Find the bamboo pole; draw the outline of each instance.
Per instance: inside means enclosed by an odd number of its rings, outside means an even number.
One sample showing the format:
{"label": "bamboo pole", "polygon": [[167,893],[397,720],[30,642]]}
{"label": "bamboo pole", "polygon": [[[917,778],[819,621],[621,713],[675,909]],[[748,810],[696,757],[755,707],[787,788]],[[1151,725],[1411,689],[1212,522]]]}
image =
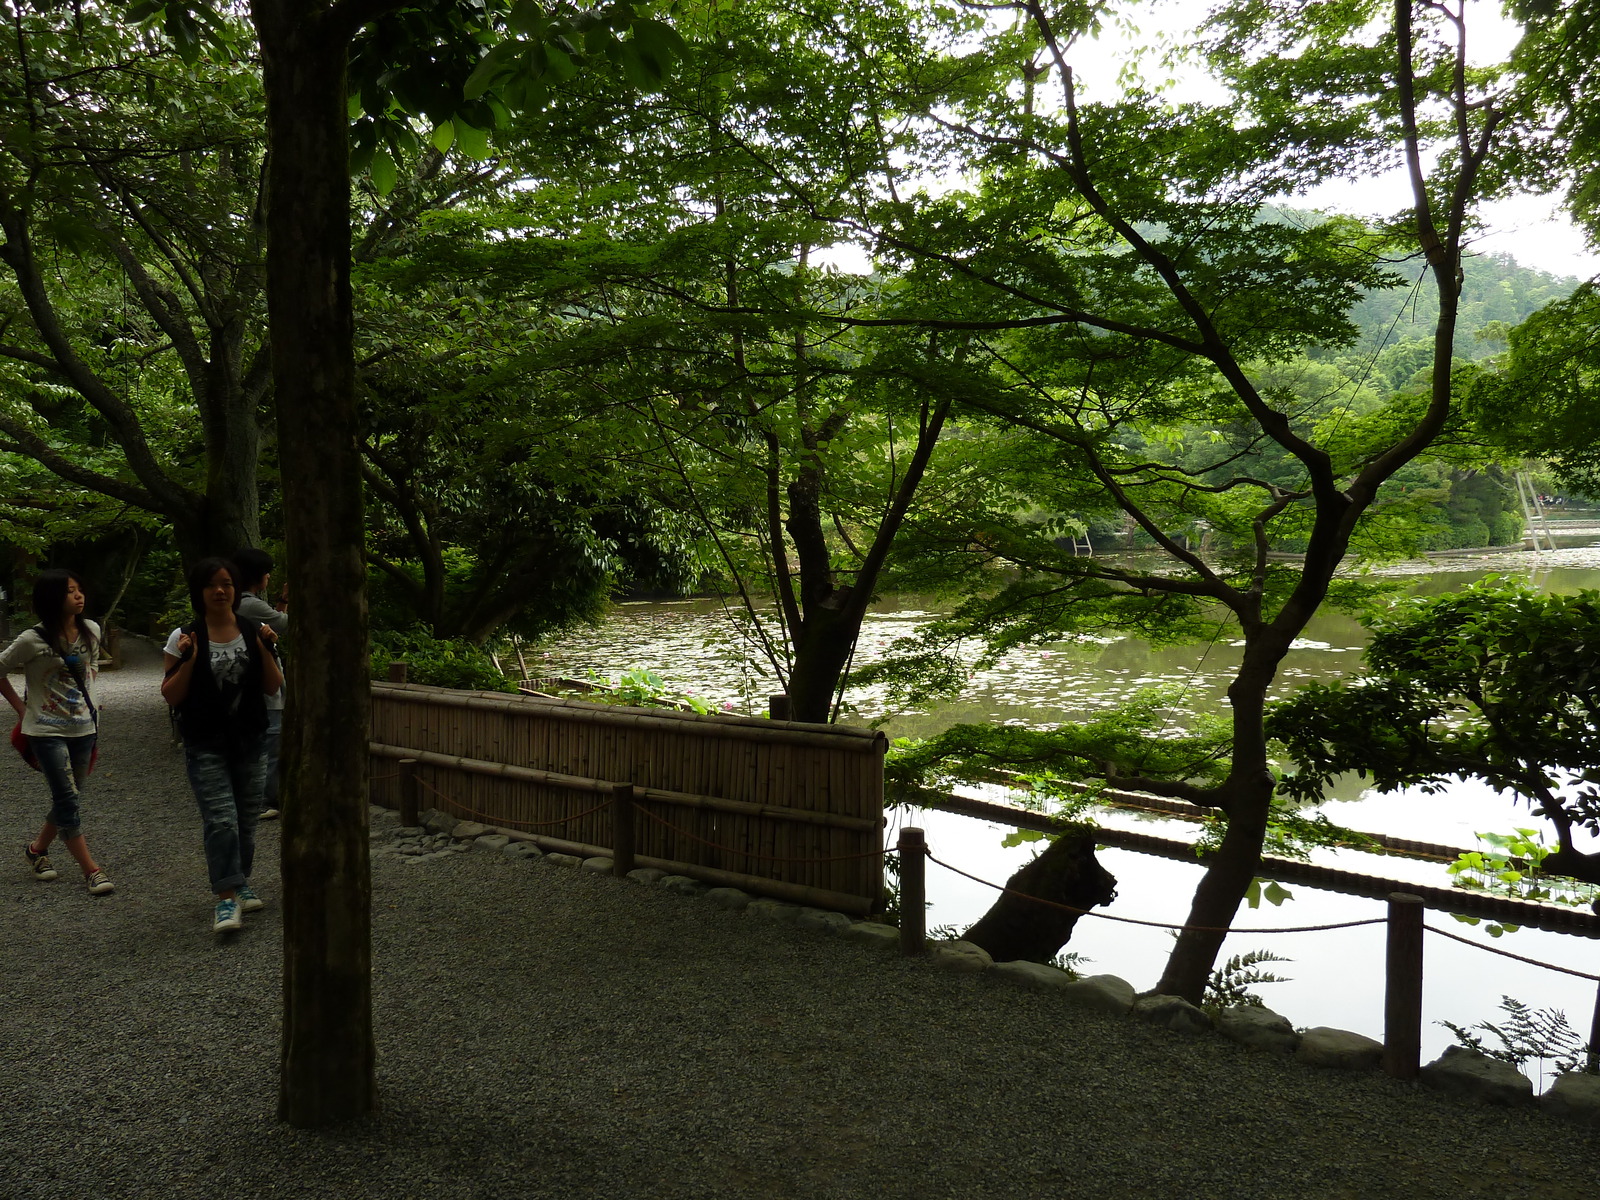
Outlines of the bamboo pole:
{"label": "bamboo pole", "polygon": [[927,848],[923,829],[912,826],[902,827],[898,842],[900,869],[900,948],[903,955],[914,956],[922,954],[925,948],[926,900],[926,874]]}
{"label": "bamboo pole", "polygon": [[[459,770],[469,774],[512,780],[596,793],[608,793],[617,785],[612,781],[570,775],[501,763],[374,743],[368,749],[376,757],[410,759],[424,764]],[[768,818],[780,821],[829,826],[852,830],[867,831],[881,828],[883,822],[771,805],[756,804],[710,796],[699,796],[653,788],[635,787],[635,798],[663,802],[677,806]]]}
{"label": "bamboo pole", "polygon": [[570,700],[495,693],[463,692],[417,684],[398,685],[373,682],[374,694],[405,703],[543,716],[549,719],[623,728],[650,729],[683,733],[696,724],[711,726],[717,736],[762,742],[823,747],[863,753],[884,753],[887,748],[887,736],[880,731],[833,725],[821,730],[807,723],[774,721],[729,715],[640,709]]}
{"label": "bamboo pole", "polygon": [[1390,894],[1387,934],[1384,1055],[1383,1068],[1390,1076],[1406,1080],[1415,1079],[1419,1072],[1420,1060],[1423,982],[1424,901],[1418,896],[1398,892]]}

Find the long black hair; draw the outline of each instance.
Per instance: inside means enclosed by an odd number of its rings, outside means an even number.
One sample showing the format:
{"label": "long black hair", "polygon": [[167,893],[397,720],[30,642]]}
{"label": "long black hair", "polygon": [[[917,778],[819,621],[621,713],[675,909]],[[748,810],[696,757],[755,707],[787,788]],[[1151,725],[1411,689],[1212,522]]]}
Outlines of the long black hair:
{"label": "long black hair", "polygon": [[237,612],[241,594],[241,572],[238,566],[229,559],[214,556],[198,560],[190,570],[187,580],[192,608],[197,618],[203,619],[205,614],[204,593],[216,573],[220,570],[227,571],[234,586],[233,610]]}
{"label": "long black hair", "polygon": [[[69,585],[76,581],[81,592],[87,593],[87,588],[81,576],[73,569],[45,569],[35,580],[32,597],[32,607],[47,635],[46,640],[56,653],[64,654],[65,648],[61,641],[62,622]],[[87,625],[79,620],[78,624],[81,635],[92,643],[94,639]]]}

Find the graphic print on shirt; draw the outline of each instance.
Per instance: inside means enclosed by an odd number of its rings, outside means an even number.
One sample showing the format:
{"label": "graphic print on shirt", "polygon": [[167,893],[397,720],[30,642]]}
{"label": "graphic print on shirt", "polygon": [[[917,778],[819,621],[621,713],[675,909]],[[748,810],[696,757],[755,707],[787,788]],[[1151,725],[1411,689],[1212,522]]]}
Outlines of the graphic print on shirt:
{"label": "graphic print on shirt", "polygon": [[[88,709],[82,692],[68,667],[57,657],[54,666],[44,678],[43,696],[39,704],[37,719],[39,725],[62,730],[75,729],[90,720]],[[80,664],[87,660],[88,646],[80,640],[68,648],[68,654],[75,656]]]}
{"label": "graphic print on shirt", "polygon": [[231,715],[237,713],[242,695],[242,684],[250,661],[244,638],[241,634],[225,643],[208,642],[210,670],[220,692],[225,710]]}

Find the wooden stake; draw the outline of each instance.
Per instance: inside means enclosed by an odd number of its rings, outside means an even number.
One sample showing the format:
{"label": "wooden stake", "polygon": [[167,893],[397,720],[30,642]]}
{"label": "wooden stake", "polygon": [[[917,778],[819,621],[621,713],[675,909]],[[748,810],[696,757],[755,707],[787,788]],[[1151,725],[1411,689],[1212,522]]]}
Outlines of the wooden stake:
{"label": "wooden stake", "polygon": [[1394,1077],[1408,1080],[1417,1078],[1420,1067],[1423,976],[1424,902],[1420,897],[1399,892],[1390,894],[1387,931],[1384,1071]]}
{"label": "wooden stake", "polygon": [[1586,1066],[1586,1072],[1592,1074],[1600,1074],[1600,985],[1597,985],[1597,993],[1594,1011],[1592,1016]]}
{"label": "wooden stake", "polygon": [[635,868],[635,834],[634,789],[632,783],[621,783],[614,786],[612,807],[613,825],[612,841],[613,875],[624,877]]}
{"label": "wooden stake", "polygon": [[391,661],[388,670],[388,682],[398,684],[405,684],[407,680],[407,664],[402,661]]}
{"label": "wooden stake", "polygon": [[769,719],[788,721],[791,713],[789,697],[785,694],[769,696]]}
{"label": "wooden stake", "polygon": [[405,827],[414,827],[420,824],[417,775],[418,761],[414,758],[404,758],[399,761],[399,809],[401,825]]}
{"label": "wooden stake", "polygon": [[918,827],[902,827],[898,842],[900,869],[900,944],[902,955],[913,956],[922,954],[925,947],[926,901],[926,845],[924,831]]}

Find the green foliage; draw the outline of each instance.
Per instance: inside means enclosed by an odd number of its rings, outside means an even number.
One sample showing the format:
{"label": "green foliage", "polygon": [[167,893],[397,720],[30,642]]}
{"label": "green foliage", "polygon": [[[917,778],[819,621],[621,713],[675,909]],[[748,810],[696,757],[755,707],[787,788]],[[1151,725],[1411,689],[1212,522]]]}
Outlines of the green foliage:
{"label": "green foliage", "polygon": [[1562,486],[1589,496],[1600,496],[1600,436],[1594,414],[1594,394],[1600,379],[1600,291],[1591,280],[1566,299],[1548,305],[1510,333],[1510,352],[1503,370],[1476,377],[1470,395],[1473,417],[1491,439],[1508,451],[1549,459]]}
{"label": "green foliage", "polygon": [[370,670],[372,679],[387,679],[389,663],[400,660],[407,664],[409,682],[449,688],[516,693],[516,685],[498,670],[482,648],[462,639],[440,639],[418,629],[375,631],[372,636]]}
{"label": "green foliage", "polygon": [[[1050,795],[1060,784],[1084,778],[1101,779],[1113,784],[1122,777],[1187,780],[1218,780],[1226,773],[1227,731],[1220,721],[1201,721],[1193,734],[1172,731],[1174,693],[1161,689],[1146,689],[1124,704],[1087,721],[1043,731],[1012,725],[958,725],[925,741],[892,747],[885,766],[886,782],[910,786],[934,780],[974,782],[989,781],[1001,770],[1025,775],[1039,795]],[[1061,798],[1081,804],[1085,797],[1063,786]]]}
{"label": "green foliage", "polygon": [[[1500,1007],[1507,1017],[1498,1025],[1485,1020],[1467,1028],[1448,1021],[1437,1022],[1452,1032],[1460,1045],[1512,1065],[1520,1070],[1529,1061],[1538,1061],[1539,1069],[1537,1083],[1541,1086],[1546,1063],[1551,1063],[1557,1074],[1577,1071],[1586,1059],[1586,1043],[1570,1025],[1563,1011],[1548,1009],[1536,1009],[1509,996],[1503,996]],[[1499,1046],[1487,1044],[1485,1035],[1492,1036]]]}
{"label": "green foliage", "polygon": [[1201,1007],[1214,1014],[1224,1008],[1239,1007],[1266,1007],[1261,998],[1249,989],[1257,985],[1289,981],[1284,977],[1258,969],[1262,963],[1293,961],[1265,950],[1256,950],[1231,957],[1223,966],[1213,971],[1206,985]]}
{"label": "green foliage", "polygon": [[1263,899],[1276,908],[1281,906],[1284,902],[1293,898],[1293,894],[1276,882],[1257,878],[1252,883],[1245,895],[1245,902],[1252,909],[1257,909]]}
{"label": "green foliage", "polygon": [[593,671],[589,673],[591,681],[601,686],[597,690],[584,693],[582,698],[601,703],[641,707],[684,707],[703,715],[718,712],[717,708],[700,697],[672,689],[663,676],[652,669],[633,667],[614,677],[602,677]]}
{"label": "green foliage", "polygon": [[1572,847],[1572,828],[1600,829],[1600,663],[1600,592],[1542,596],[1524,587],[1490,579],[1451,595],[1400,602],[1367,621],[1374,634],[1365,654],[1371,675],[1349,684],[1311,685],[1270,710],[1266,730],[1285,746],[1297,769],[1280,783],[1286,793],[1300,800],[1317,799],[1335,775],[1354,770],[1384,792],[1414,785],[1438,793],[1460,777],[1475,777],[1525,800],[1555,827],[1560,847],[1542,858],[1544,870],[1600,883],[1600,865]]}
{"label": "green foliage", "polygon": [[1479,849],[1464,852],[1446,868],[1457,887],[1490,892],[1530,901],[1589,907],[1600,894],[1600,889],[1547,874],[1543,869],[1544,862],[1556,849],[1545,843],[1543,831],[1518,827],[1509,834],[1475,833]]}
{"label": "green foliage", "polygon": [[1052,958],[1049,965],[1063,971],[1070,977],[1074,979],[1080,978],[1083,973],[1083,968],[1095,961],[1078,952],[1062,951]]}

